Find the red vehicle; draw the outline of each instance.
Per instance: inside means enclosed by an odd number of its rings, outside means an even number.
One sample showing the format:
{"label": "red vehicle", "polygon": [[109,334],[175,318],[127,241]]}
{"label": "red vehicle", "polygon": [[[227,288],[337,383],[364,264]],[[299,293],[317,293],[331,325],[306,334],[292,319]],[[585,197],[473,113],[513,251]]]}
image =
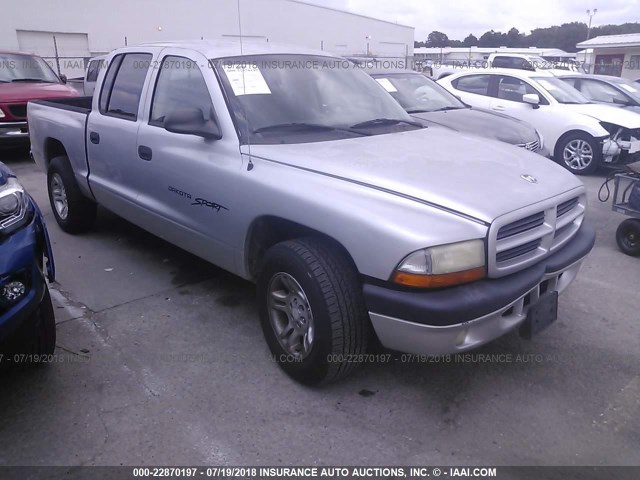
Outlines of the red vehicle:
{"label": "red vehicle", "polygon": [[27,102],[31,100],[76,97],[80,95],[72,86],[66,85],[66,78],[58,76],[42,58],[35,55],[16,52],[6,52],[0,51],[0,145],[13,141],[28,141],[27,116]]}

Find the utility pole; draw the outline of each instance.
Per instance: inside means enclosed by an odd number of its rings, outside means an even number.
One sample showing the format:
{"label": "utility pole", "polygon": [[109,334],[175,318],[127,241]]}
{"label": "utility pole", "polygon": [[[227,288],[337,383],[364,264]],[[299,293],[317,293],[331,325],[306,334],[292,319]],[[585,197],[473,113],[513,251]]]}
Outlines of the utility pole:
{"label": "utility pole", "polygon": [[588,27],[587,38],[585,39],[589,40],[590,36],[590,32],[592,23],[592,19],[598,11],[597,8],[594,8],[592,12],[590,9],[585,10],[587,11],[586,12],[589,17],[589,22]]}

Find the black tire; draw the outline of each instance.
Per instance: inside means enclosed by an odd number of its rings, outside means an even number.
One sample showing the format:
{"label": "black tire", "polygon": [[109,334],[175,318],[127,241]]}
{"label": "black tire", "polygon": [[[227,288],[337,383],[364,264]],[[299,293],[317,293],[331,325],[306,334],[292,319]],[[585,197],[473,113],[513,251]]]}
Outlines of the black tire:
{"label": "black tire", "polygon": [[620,224],[616,232],[616,241],[621,251],[626,254],[632,256],[640,256],[640,220],[636,219],[627,219]]}
{"label": "black tire", "polygon": [[[328,242],[311,238],[281,242],[271,248],[266,254],[258,280],[257,290],[260,319],[265,338],[275,361],[287,374],[300,383],[311,385],[333,382],[348,375],[363,361],[362,356],[366,353],[370,329],[370,325],[357,272],[341,250]],[[271,314],[278,314],[270,308],[272,285],[283,273],[292,277],[302,289],[310,307],[311,323],[314,327],[313,341],[305,357],[297,358],[281,344],[271,320]],[[281,313],[287,317],[292,323],[290,314]]]}
{"label": "black tire", "polygon": [[[56,221],[62,230],[68,233],[81,233],[90,230],[95,222],[97,211],[97,204],[83,195],[76,181],[69,161],[66,156],[59,156],[52,159],[48,169],[47,181],[48,187],[48,193],[51,206]],[[66,215],[61,215],[56,206],[56,202],[54,198],[55,183],[62,183],[63,189],[66,196],[67,208]]]}
{"label": "black tire", "polygon": [[[555,161],[576,175],[586,175],[594,173],[601,166],[602,152],[602,148],[592,136],[584,132],[573,132],[560,138],[557,143],[555,148],[554,157]],[[569,157],[569,152],[572,144],[579,144],[581,141],[583,146],[586,144],[582,153],[588,155],[590,148],[591,158],[588,163],[584,160]],[[579,166],[577,163],[583,161],[586,166]],[[567,150],[567,155],[564,154]]]}

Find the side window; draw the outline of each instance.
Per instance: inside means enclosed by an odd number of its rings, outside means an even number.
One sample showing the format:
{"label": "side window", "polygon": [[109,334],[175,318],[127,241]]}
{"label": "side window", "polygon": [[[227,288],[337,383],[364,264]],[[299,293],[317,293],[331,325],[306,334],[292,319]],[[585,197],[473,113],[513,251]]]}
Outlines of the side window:
{"label": "side window", "polygon": [[152,58],[152,54],[143,54],[134,53],[123,55],[116,66],[115,58],[105,78],[104,87],[101,93],[100,105],[102,114],[109,114],[131,120],[136,120],[142,91],[147,72]]}
{"label": "side window", "polygon": [[614,103],[625,104],[629,102],[625,95],[617,90],[613,87],[605,83],[592,80],[582,80],[581,83],[580,90],[585,96],[591,100],[598,102]]}
{"label": "side window", "polygon": [[114,80],[119,68],[123,58],[123,55],[116,55],[112,60],[110,64],[106,75],[104,78],[100,95],[99,108],[100,112],[104,114],[106,111]]}
{"label": "side window", "polygon": [[166,56],[163,61],[157,80],[152,103],[149,123],[153,125],[162,126],[167,115],[176,111],[188,109],[201,109],[204,119],[211,119],[213,115],[213,106],[209,92],[201,71],[196,63],[186,58],[174,56]]}
{"label": "side window", "polygon": [[512,57],[499,56],[495,56],[493,60],[492,65],[493,67],[498,68],[514,68],[513,64],[512,63]]}
{"label": "side window", "polygon": [[89,63],[89,65],[87,70],[86,81],[89,82],[95,82],[97,79],[100,68],[103,61],[101,60],[94,60]]}
{"label": "side window", "polygon": [[457,79],[452,82],[453,86],[458,90],[470,93],[487,96],[488,92],[490,76],[488,75],[470,75],[468,76],[464,76]]}
{"label": "side window", "polygon": [[535,89],[527,83],[517,78],[508,76],[499,77],[498,86],[497,98],[518,102],[523,102],[523,95],[528,94],[535,94],[539,95]]}

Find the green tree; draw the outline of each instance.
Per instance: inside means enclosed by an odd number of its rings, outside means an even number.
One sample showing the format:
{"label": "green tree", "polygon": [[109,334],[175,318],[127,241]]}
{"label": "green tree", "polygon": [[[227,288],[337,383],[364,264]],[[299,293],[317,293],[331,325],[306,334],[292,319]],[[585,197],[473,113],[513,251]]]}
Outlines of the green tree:
{"label": "green tree", "polygon": [[473,34],[469,34],[463,41],[463,46],[466,47],[477,46],[478,44],[478,39]]}
{"label": "green tree", "polygon": [[427,47],[445,47],[449,45],[449,39],[447,35],[441,32],[437,31],[433,31],[428,35],[427,42]]}

